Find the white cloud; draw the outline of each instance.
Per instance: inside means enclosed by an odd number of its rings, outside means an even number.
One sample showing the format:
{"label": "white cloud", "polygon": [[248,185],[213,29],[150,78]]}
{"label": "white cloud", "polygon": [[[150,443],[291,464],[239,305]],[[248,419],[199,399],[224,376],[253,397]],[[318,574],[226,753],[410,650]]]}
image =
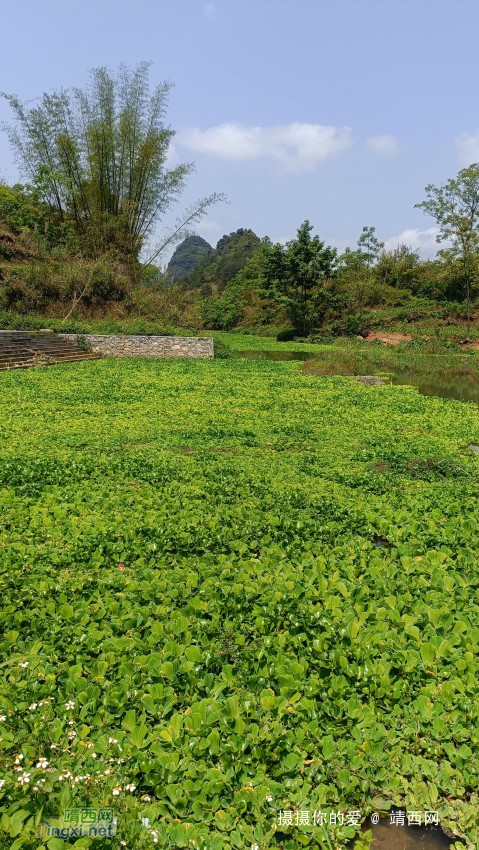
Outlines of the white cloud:
{"label": "white cloud", "polygon": [[370,137],[367,141],[367,146],[375,153],[381,156],[388,157],[395,156],[398,152],[398,144],[395,138],[390,135],[384,135],[382,136],[376,136]]}
{"label": "white cloud", "polygon": [[458,152],[461,165],[466,166],[479,161],[479,130],[475,133],[464,133],[457,137],[455,141]]}
{"label": "white cloud", "polygon": [[279,163],[282,171],[301,172],[314,170],[318,163],[334,154],[351,146],[352,142],[350,128],[346,127],[342,128],[330,127],[317,124],[297,123],[281,126],[264,127],[260,126],[250,127],[235,123],[226,123],[203,130],[196,128],[186,128],[177,134],[176,140],[185,147],[197,152],[208,154],[228,160],[242,161],[263,158],[270,158]]}
{"label": "white cloud", "polygon": [[446,243],[437,244],[436,237],[440,229],[434,226],[425,230],[421,230],[417,228],[405,230],[397,236],[390,237],[385,243],[385,251],[392,251],[400,245],[405,245],[413,250],[419,249],[423,257],[433,257],[440,248],[445,246]]}

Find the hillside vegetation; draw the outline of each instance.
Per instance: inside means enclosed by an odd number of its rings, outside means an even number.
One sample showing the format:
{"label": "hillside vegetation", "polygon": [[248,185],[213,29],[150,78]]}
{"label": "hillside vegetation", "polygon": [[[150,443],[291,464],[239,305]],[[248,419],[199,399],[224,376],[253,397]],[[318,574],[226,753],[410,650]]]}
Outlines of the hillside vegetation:
{"label": "hillside vegetation", "polygon": [[[467,336],[466,318],[467,310],[459,267],[450,260],[422,261],[404,246],[393,252],[380,252],[370,268],[359,253],[349,252],[337,258],[331,275],[318,286],[309,332],[292,328],[290,312],[280,293],[265,290],[265,267],[272,243],[266,238],[260,239],[250,230],[242,229],[221,238],[213,250],[201,237],[190,237],[177,248],[163,280],[156,265],[131,264],[111,250],[96,257],[84,256],[70,225],[53,221],[49,207],[22,187],[0,186],[0,309],[5,327],[22,319],[35,325],[34,317],[43,317],[42,323],[70,316],[68,320],[136,324],[194,332],[221,330],[272,335],[291,327],[291,337],[326,340],[340,336],[355,336],[377,330],[395,331],[414,336],[439,334],[459,341]],[[476,308],[472,303],[471,340],[479,336]]]}

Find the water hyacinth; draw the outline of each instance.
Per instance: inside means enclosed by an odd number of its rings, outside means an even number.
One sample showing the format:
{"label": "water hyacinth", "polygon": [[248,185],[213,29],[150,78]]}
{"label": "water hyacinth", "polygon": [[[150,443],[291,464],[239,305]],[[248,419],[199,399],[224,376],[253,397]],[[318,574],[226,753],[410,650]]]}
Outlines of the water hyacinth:
{"label": "water hyacinth", "polygon": [[[53,818],[68,795],[86,807],[98,798],[114,807],[121,836],[132,850],[178,839],[201,849],[221,846],[234,832],[233,847],[289,847],[297,833],[274,823],[276,810],[320,810],[323,798],[335,795],[334,810],[365,812],[375,797],[395,801],[406,809],[439,809],[443,824],[476,846],[478,752],[476,732],[479,716],[479,522],[477,516],[478,459],[466,446],[479,443],[477,409],[455,401],[421,397],[414,389],[355,384],[351,379],[307,376],[296,363],[109,360],[80,365],[72,376],[63,368],[2,375],[2,413],[9,435],[0,434],[1,590],[6,603],[0,626],[8,675],[0,679],[4,763],[0,791],[3,805]],[[359,829],[336,827],[331,846],[344,848]],[[121,433],[111,427],[111,410],[122,410]],[[6,847],[16,840],[9,821],[1,837]],[[154,826],[137,837],[143,814]]]}

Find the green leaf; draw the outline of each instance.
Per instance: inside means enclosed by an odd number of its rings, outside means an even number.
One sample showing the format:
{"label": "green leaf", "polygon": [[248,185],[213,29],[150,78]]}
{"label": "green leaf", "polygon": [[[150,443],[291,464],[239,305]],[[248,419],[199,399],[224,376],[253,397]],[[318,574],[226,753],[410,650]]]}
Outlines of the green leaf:
{"label": "green leaf", "polygon": [[164,676],[169,679],[175,678],[174,677],[175,673],[175,669],[172,662],[167,661],[161,665],[161,671]]}
{"label": "green leaf", "polygon": [[64,850],[64,845],[65,847],[64,841],[58,838],[58,837],[54,837],[49,839],[47,843],[47,847],[51,850]]}
{"label": "green leaf", "polygon": [[127,711],[123,719],[122,724],[129,732],[133,731],[136,725],[136,715],[135,710],[131,709]]}
{"label": "green leaf", "polygon": [[144,725],[134,726],[131,732],[131,739],[134,745],[139,748],[141,747],[146,736],[148,732],[148,727]]}
{"label": "green leaf", "polygon": [[436,648],[430,643],[423,643],[420,648],[421,656],[423,661],[426,666],[430,666],[434,663],[436,656]]}

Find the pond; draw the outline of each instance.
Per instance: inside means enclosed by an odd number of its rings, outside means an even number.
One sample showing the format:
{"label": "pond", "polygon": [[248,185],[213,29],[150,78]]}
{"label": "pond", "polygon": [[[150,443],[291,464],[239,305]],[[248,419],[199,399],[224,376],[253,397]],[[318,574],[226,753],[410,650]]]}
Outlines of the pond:
{"label": "pond", "polygon": [[[402,818],[397,818],[397,814],[401,811],[394,806],[390,810],[391,814],[385,817],[381,817],[377,825],[371,825],[369,817],[363,828],[372,829],[374,850],[422,850],[447,850],[453,842],[463,843],[458,838],[452,839],[446,836],[440,826],[434,825],[423,826],[414,825],[408,826],[407,816],[403,819],[405,824],[401,824]],[[399,820],[399,823],[391,823],[392,820]]]}
{"label": "pond", "polygon": [[473,377],[468,375],[454,381],[438,378],[426,378],[423,376],[416,376],[411,373],[405,374],[398,374],[390,378],[393,385],[406,385],[418,387],[420,394],[427,396],[435,396],[443,398],[452,398],[463,401],[472,401],[479,405],[479,385]]}
{"label": "pond", "polygon": [[[415,375],[413,371],[409,371],[391,375],[390,380],[393,385],[405,385],[417,387],[420,394],[427,396],[434,396],[444,398],[452,398],[464,401],[472,401],[479,405],[479,382],[469,373],[465,372],[464,376],[453,381],[435,376],[430,378],[423,375]],[[236,352],[236,356],[248,359],[275,361],[291,361],[295,360],[304,362],[312,358],[311,352],[299,351],[244,350]]]}
{"label": "pond", "polygon": [[241,358],[257,360],[280,361],[287,361],[298,360],[304,362],[311,359],[314,355],[310,352],[300,351],[282,351],[260,350],[245,350],[235,352],[235,355]]}

